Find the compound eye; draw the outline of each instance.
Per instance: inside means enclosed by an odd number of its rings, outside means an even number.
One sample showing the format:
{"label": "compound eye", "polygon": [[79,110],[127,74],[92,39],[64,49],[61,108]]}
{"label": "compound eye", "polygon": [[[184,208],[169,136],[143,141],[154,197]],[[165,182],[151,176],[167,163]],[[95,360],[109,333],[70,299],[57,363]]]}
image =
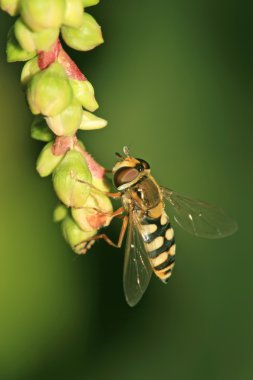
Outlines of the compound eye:
{"label": "compound eye", "polygon": [[138,177],[139,173],[139,172],[136,168],[132,168],[126,167],[128,168],[122,168],[117,171],[114,175],[114,183],[116,187],[117,188],[124,184],[131,182]]}
{"label": "compound eye", "polygon": [[144,160],[143,159],[137,158],[138,162],[139,160],[142,165],[143,165],[144,169],[150,169],[150,165]]}

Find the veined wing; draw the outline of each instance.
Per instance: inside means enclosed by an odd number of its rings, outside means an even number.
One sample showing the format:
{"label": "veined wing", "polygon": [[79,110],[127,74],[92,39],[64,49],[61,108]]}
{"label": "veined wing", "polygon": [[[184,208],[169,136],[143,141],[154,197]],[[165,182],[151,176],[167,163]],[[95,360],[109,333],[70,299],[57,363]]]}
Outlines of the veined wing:
{"label": "veined wing", "polygon": [[125,296],[127,303],[131,306],[135,306],[139,301],[143,295],[149,283],[152,273],[152,269],[145,249],[144,244],[139,232],[135,212],[136,211],[130,210],[129,215],[129,220],[128,231],[125,254],[124,263],[123,284]]}
{"label": "veined wing", "polygon": [[226,214],[224,210],[208,203],[196,200],[193,200],[167,188],[161,187],[162,195],[163,193],[165,199],[168,200],[173,210],[175,222],[188,232],[199,237],[212,238],[214,239],[229,236],[236,232],[238,228],[237,222]]}

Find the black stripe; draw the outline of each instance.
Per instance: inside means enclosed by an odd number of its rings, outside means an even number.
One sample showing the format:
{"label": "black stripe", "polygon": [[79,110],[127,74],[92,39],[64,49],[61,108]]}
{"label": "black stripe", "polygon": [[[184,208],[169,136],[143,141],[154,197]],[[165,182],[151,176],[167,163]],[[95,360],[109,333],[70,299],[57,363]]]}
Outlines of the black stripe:
{"label": "black stripe", "polygon": [[172,274],[172,269],[170,269],[164,272],[165,275],[168,275],[168,277],[164,278],[162,281],[166,284],[167,284],[170,278],[171,272]]}
{"label": "black stripe", "polygon": [[148,256],[151,258],[155,258],[159,256],[162,253],[169,250],[172,245],[175,244],[175,240],[173,236],[173,239],[170,240],[164,239],[164,242],[162,246],[161,247],[150,252],[148,252]]}
{"label": "black stripe", "polygon": [[169,255],[168,259],[166,260],[161,264],[153,268],[158,271],[159,271],[163,269],[164,269],[175,261],[175,256],[173,255],[174,256]]}
{"label": "black stripe", "polygon": [[158,228],[159,227],[161,226],[160,222],[161,216],[160,216],[157,218],[153,218],[149,217],[146,215],[145,214],[141,222],[142,226],[143,225],[155,224]]}
{"label": "black stripe", "polygon": [[169,269],[162,273],[165,275],[167,275],[171,273],[172,272],[172,268]]}

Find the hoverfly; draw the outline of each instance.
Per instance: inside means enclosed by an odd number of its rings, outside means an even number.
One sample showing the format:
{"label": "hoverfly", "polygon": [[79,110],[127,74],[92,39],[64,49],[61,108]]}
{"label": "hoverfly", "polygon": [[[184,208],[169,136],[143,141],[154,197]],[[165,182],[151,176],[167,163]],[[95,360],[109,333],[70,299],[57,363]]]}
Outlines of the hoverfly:
{"label": "hoverfly", "polygon": [[88,242],[83,242],[84,254],[95,240],[102,238],[110,244],[117,247],[121,247],[124,236],[127,229],[123,277],[123,284],[126,301],[131,306],[135,306],[143,296],[153,272],[163,283],[167,283],[175,264],[175,256],[176,248],[174,234],[169,217],[165,210],[166,200],[172,207],[175,222],[186,231],[198,237],[211,238],[222,238],[233,234],[238,229],[236,221],[227,216],[223,210],[205,202],[193,200],[165,187],[159,186],[151,174],[150,166],[145,160],[130,156],[128,148],[124,146],[123,150],[124,156],[116,152],[119,159],[112,169],[113,181],[118,193],[108,193],[109,196],[121,198],[122,206],[112,214],[112,217],[119,216],[124,217],[118,243],[114,243],[104,234],[100,234],[94,237]]}

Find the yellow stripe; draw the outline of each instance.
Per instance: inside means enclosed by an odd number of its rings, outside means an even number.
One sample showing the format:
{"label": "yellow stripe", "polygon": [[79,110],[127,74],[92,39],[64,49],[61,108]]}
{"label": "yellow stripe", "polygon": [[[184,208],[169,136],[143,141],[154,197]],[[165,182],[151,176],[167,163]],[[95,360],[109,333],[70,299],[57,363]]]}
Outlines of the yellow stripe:
{"label": "yellow stripe", "polygon": [[175,264],[176,263],[171,263],[171,264],[161,270],[157,271],[155,269],[155,271],[158,275],[159,276],[164,276],[164,272],[168,271],[170,269],[172,270]]}
{"label": "yellow stripe", "polygon": [[146,244],[147,250],[150,252],[160,248],[160,246],[161,248],[164,242],[164,238],[161,236],[160,236],[156,238],[150,243]]}
{"label": "yellow stripe", "polygon": [[157,230],[157,226],[155,224],[152,224],[148,225],[142,225],[141,228],[141,232],[144,233],[150,234],[155,232]]}
{"label": "yellow stripe", "polygon": [[170,256],[174,256],[176,252],[176,244],[173,244],[170,248],[168,252]]}
{"label": "yellow stripe", "polygon": [[172,240],[173,236],[174,238],[174,233],[172,228],[170,228],[166,231],[165,236],[167,240]]}
{"label": "yellow stripe", "polygon": [[155,265],[155,267],[161,264],[166,261],[168,257],[168,253],[166,252],[161,253],[158,257],[157,257],[151,260],[154,267]]}
{"label": "yellow stripe", "polygon": [[167,223],[168,219],[168,217],[166,213],[164,211],[163,213],[160,220],[161,225],[165,225]]}

